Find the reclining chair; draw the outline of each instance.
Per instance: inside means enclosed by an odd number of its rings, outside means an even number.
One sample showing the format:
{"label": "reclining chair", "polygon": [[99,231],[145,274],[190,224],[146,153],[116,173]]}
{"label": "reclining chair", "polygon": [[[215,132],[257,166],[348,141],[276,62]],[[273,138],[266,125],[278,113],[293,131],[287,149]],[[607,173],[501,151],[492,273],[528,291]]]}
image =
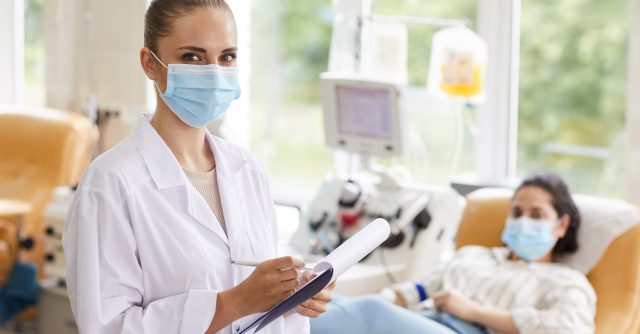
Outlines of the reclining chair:
{"label": "reclining chair", "polygon": [[[98,134],[96,128],[88,118],[78,114],[49,109],[8,106],[0,106],[0,199],[26,203],[31,207],[30,212],[25,214],[19,227],[21,236],[30,239],[32,246],[30,250],[20,252],[20,260],[34,263],[42,270],[44,262],[44,225],[42,217],[44,207],[52,199],[54,188],[61,186],[72,186],[78,183],[92,156],[92,150]],[[13,221],[0,218],[0,262],[0,282],[5,282],[13,263],[18,256],[18,244],[16,227]]]}
{"label": "reclining chair", "polygon": [[42,220],[42,209],[52,198],[54,188],[60,186],[72,186],[79,182],[80,178],[91,158],[93,144],[97,136],[97,131],[90,120],[82,115],[49,109],[16,107],[0,107],[0,198],[24,201],[30,203],[33,209],[24,219],[22,226],[23,234],[36,240],[34,250],[25,254],[24,259],[39,264],[43,263],[42,245],[37,244],[44,236],[44,228]]}
{"label": "reclining chair", "polygon": [[[637,222],[637,212],[632,212],[631,219],[629,215],[622,219],[633,220],[625,223],[628,228],[601,249],[607,249],[599,260],[595,259],[593,268],[585,271],[597,294],[596,333],[640,333],[640,226]],[[509,213],[509,201],[513,193],[511,190],[497,189],[482,189],[467,195],[467,205],[463,213],[459,227],[456,243],[457,248],[469,245],[479,245],[489,247],[503,247],[500,237],[506,219]],[[616,205],[622,202],[608,199],[582,196],[575,196],[575,201],[581,212],[583,221],[601,219],[597,212],[611,210],[612,203]],[[590,228],[583,224],[581,228]],[[599,239],[598,234],[592,240]],[[583,244],[581,249],[589,246]],[[627,210],[634,211],[635,207]]]}

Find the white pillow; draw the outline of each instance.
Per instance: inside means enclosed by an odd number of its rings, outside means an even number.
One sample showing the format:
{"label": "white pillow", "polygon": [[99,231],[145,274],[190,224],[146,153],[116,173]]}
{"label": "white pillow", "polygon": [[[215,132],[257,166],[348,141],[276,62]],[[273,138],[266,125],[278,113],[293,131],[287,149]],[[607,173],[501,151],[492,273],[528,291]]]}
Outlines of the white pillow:
{"label": "white pillow", "polygon": [[597,264],[607,249],[611,242],[635,225],[639,222],[639,217],[637,208],[623,201],[612,199],[582,195],[574,195],[573,197],[581,215],[581,224],[578,233],[578,238],[579,248],[577,252],[563,258],[559,262],[567,265],[586,274],[590,272]]}

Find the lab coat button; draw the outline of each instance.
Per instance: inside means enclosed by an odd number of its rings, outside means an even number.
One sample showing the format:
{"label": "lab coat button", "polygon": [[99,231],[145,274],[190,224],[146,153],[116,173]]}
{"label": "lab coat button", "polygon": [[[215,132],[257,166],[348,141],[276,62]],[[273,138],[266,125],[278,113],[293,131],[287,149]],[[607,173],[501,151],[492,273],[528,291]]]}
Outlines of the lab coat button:
{"label": "lab coat button", "polygon": [[240,326],[237,326],[235,330],[237,331],[235,332],[239,332],[240,330]]}

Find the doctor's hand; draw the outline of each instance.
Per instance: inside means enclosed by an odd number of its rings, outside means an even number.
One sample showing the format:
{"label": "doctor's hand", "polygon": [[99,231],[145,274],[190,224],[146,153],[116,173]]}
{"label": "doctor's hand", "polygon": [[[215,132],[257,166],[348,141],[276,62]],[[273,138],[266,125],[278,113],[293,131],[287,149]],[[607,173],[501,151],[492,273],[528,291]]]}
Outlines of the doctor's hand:
{"label": "doctor's hand", "polygon": [[443,291],[438,293],[433,297],[435,305],[439,311],[449,313],[463,320],[470,322],[474,322],[476,317],[475,316],[482,307],[480,304],[464,296],[457,291],[453,290]]}
{"label": "doctor's hand", "polygon": [[[317,294],[313,297],[300,305],[296,309],[297,312],[305,316],[312,318],[316,318],[327,310],[327,305],[332,299],[332,294],[335,287],[335,281],[322,290]],[[317,275],[310,271],[304,271],[301,285],[303,285]]]}
{"label": "doctor's hand", "polygon": [[265,261],[259,264],[248,278],[232,289],[237,293],[239,305],[241,305],[245,315],[261,312],[265,312],[290,295],[299,287],[302,278],[298,268],[304,268],[305,265],[303,261],[289,256],[286,256]]}

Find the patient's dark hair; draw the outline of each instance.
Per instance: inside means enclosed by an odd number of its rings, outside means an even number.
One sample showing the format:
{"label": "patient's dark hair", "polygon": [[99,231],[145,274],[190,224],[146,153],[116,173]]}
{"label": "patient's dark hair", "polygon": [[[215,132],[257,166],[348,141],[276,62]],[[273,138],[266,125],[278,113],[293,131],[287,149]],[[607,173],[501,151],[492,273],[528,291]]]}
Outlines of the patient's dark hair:
{"label": "patient's dark hair", "polygon": [[551,195],[552,199],[552,204],[559,217],[567,214],[570,218],[570,223],[568,228],[564,237],[560,238],[555,245],[553,249],[553,257],[556,259],[569,254],[575,253],[578,249],[578,245],[577,234],[580,226],[581,218],[579,211],[573,200],[567,185],[559,176],[551,173],[545,173],[543,174],[536,174],[526,178],[516,190],[516,194],[520,190],[525,187],[533,186],[541,188]]}
{"label": "patient's dark hair", "polygon": [[227,11],[233,19],[232,13],[227,3],[223,0],[152,0],[145,14],[144,37],[144,46],[148,48],[152,51],[157,54],[157,39],[169,35],[173,26],[173,19],[189,13],[196,9],[209,6],[217,9],[221,9]]}

